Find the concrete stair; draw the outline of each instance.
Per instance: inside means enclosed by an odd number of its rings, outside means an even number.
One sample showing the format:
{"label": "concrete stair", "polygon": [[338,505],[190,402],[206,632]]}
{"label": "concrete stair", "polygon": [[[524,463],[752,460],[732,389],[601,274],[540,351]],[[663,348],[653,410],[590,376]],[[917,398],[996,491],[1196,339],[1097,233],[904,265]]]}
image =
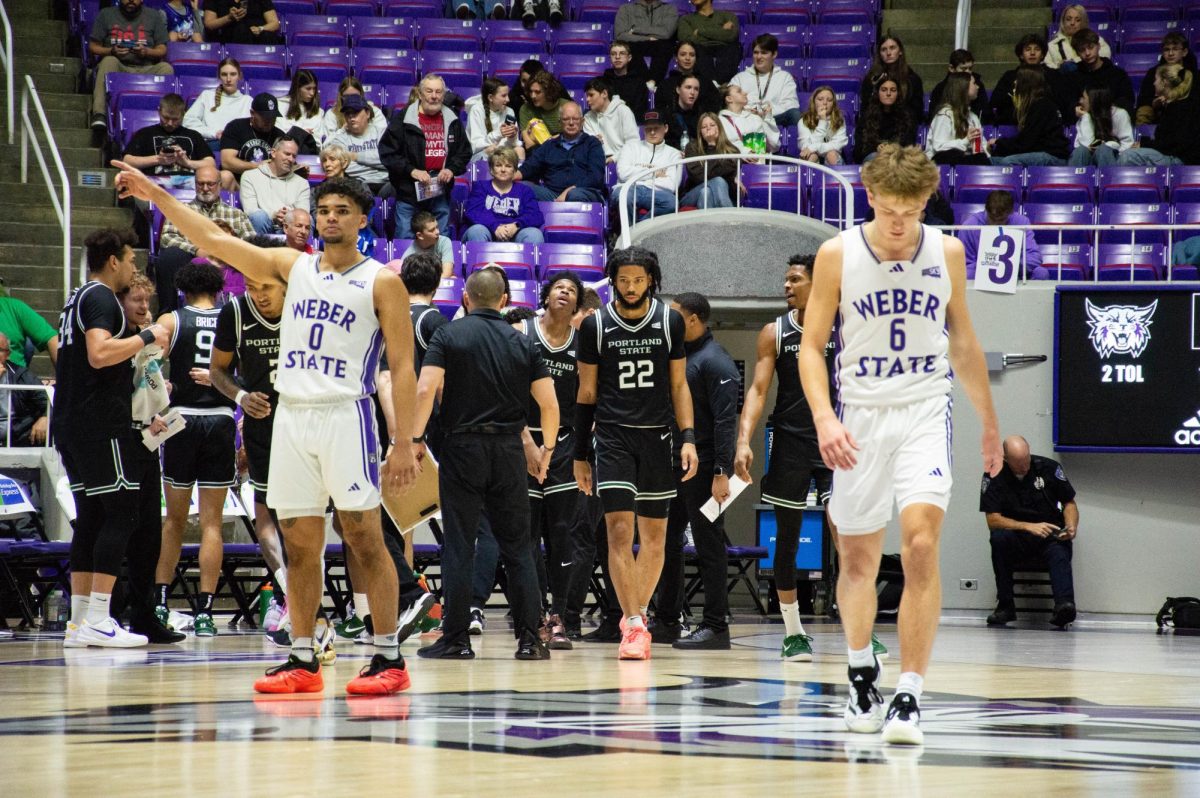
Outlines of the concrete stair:
{"label": "concrete stair", "polygon": [[[72,56],[66,21],[54,19],[51,0],[4,0],[14,30],[16,133],[13,146],[0,141],[0,217],[7,223],[0,226],[0,270],[12,295],[30,304],[46,320],[55,325],[64,300],[62,234],[47,188],[32,152],[29,156],[28,183],[20,183],[20,103],[27,73],[32,78],[72,185],[71,285],[77,284],[83,241],[90,232],[101,227],[128,227],[132,221],[131,212],[116,206],[112,188],[85,188],[78,186],[80,170],[108,170],[107,183],[111,186],[113,170],[104,168],[104,154],[94,141],[89,126],[90,95],[85,92],[81,59]],[[34,369],[42,376],[52,375],[52,366],[43,354],[34,359]],[[147,254],[139,252],[139,265],[144,269]],[[49,164],[56,186],[59,178]]]}

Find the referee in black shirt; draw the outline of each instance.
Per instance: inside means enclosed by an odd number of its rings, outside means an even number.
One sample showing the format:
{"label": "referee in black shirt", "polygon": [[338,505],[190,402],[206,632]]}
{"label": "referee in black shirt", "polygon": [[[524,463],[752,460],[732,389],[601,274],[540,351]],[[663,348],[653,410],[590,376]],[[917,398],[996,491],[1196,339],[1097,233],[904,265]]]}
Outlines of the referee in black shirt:
{"label": "referee in black shirt", "polygon": [[[506,568],[517,643],[516,659],[549,659],[549,651],[536,635],[539,619],[538,582],[530,544],[530,512],[525,475],[528,469],[520,434],[526,425],[530,394],[541,408],[541,426],[545,442],[557,440],[559,413],[553,382],[534,341],[513,328],[498,312],[508,301],[502,276],[489,269],[475,272],[467,280],[463,299],[469,315],[438,330],[428,345],[418,384],[415,429],[421,431],[413,441],[418,458],[424,456],[424,431],[436,395],[441,392],[440,422],[443,434],[439,478],[444,531],[443,568],[443,638],[417,653],[426,658],[474,659],[468,632],[470,614],[475,541],[481,512],[485,507]],[[554,448],[542,447],[537,477],[544,480]]]}

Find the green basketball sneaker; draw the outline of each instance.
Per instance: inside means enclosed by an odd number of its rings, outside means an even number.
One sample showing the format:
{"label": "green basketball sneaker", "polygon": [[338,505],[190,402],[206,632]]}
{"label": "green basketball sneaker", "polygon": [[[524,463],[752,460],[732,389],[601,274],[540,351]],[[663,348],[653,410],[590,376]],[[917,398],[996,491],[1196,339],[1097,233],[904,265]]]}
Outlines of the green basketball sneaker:
{"label": "green basketball sneaker", "polygon": [[781,658],[786,661],[799,662],[810,662],[814,658],[811,646],[812,637],[802,634],[785,636],[782,647]]}
{"label": "green basketball sneaker", "polygon": [[157,605],[154,609],[154,614],[159,623],[169,628],[169,609],[164,605]]}
{"label": "green basketball sneaker", "polygon": [[194,634],[198,637],[215,637],[218,633],[215,623],[210,613],[204,612],[200,612],[195,615],[194,626]]}
{"label": "green basketball sneaker", "polygon": [[874,655],[880,660],[887,659],[889,655],[888,649],[885,647],[873,633],[871,638],[872,650]]}
{"label": "green basketball sneaker", "polygon": [[357,615],[352,613],[348,618],[341,623],[335,625],[335,632],[337,636],[344,639],[353,640],[359,637],[359,635],[366,631],[366,627],[364,622]]}

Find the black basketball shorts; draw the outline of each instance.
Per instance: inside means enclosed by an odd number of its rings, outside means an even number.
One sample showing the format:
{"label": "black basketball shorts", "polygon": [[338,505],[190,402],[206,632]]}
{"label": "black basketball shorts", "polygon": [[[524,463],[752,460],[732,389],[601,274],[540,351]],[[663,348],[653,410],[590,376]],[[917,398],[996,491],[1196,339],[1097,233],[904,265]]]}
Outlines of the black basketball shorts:
{"label": "black basketball shorts", "polygon": [[202,488],[228,488],[236,485],[236,472],[235,449],[236,425],[232,415],[193,415],[185,413],[186,427],[163,443],[163,482],[173,488],[191,489],[194,484]]}
{"label": "black basketball shorts", "polygon": [[635,511],[637,515],[648,518],[662,519],[668,517],[670,501],[676,495],[673,465],[672,431],[666,427],[639,428],[608,424],[596,424],[595,436],[596,466],[593,481],[601,497],[606,513]]}
{"label": "black basketball shorts", "polygon": [[767,471],[762,480],[762,501],[778,507],[801,510],[805,507],[811,480],[815,478],[819,503],[823,505],[827,503],[830,496],[832,473],[823,463],[816,441],[776,428],[774,433]]}

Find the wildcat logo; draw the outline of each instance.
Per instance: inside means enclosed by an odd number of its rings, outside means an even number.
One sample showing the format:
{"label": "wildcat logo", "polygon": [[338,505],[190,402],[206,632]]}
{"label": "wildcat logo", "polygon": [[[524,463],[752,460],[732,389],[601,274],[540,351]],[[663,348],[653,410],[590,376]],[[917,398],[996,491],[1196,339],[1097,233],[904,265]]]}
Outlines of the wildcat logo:
{"label": "wildcat logo", "polygon": [[1127,354],[1135,358],[1145,351],[1151,337],[1149,328],[1157,306],[1157,300],[1146,306],[1141,307],[1122,305],[1099,307],[1085,299],[1091,343],[1103,360],[1114,354]]}

